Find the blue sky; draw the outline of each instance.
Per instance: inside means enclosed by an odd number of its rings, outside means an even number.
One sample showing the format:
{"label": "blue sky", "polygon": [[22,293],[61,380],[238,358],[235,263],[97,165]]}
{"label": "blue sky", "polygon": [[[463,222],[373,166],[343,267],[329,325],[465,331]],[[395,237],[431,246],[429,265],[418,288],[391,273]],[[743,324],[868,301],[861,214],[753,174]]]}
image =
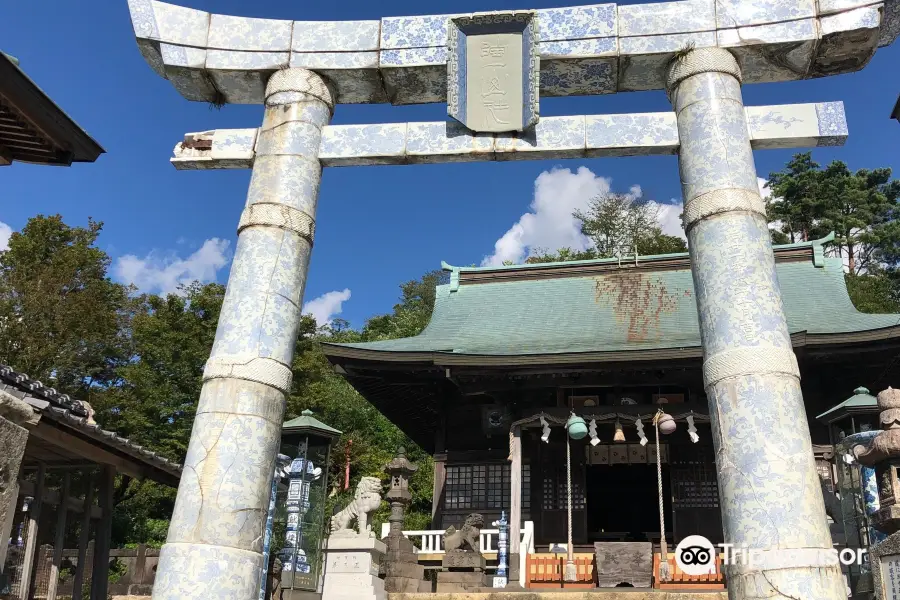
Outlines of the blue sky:
{"label": "blue sky", "polygon": [[[89,216],[106,223],[99,242],[114,260],[114,276],[153,292],[169,289],[180,280],[196,278],[225,282],[250,175],[249,171],[177,172],[167,161],[184,133],[220,128],[258,127],[262,117],[261,106],[227,106],[218,111],[183,99],[147,66],[136,47],[125,0],[27,0],[0,5],[0,49],[19,58],[23,69],[108,151],[95,163],[57,169],[19,164],[0,170],[0,222],[17,231],[32,215],[61,213],[69,225],[83,225]],[[357,325],[373,315],[389,311],[398,298],[398,284],[439,267],[441,260],[460,265],[477,264],[494,254],[499,239],[504,256],[526,253],[528,245],[552,247],[573,241],[571,208],[610,184],[616,192],[640,186],[644,197],[664,203],[681,202],[676,157],[635,158],[339,168],[325,170],[317,217],[317,233],[306,297],[318,315],[337,314]],[[900,124],[887,119],[899,91],[900,47],[880,49],[868,67],[859,73],[802,82],[745,86],[744,101],[752,105],[844,100],[851,137],[845,147],[816,149],[813,157],[822,164],[840,158],[853,168],[900,167]],[[566,6],[578,3],[572,0],[543,0],[534,5],[515,0],[401,0],[322,2],[252,2],[248,0],[179,0],[182,5],[223,14],[301,20],[375,19],[387,16]],[[623,113],[671,110],[663,92],[656,91],[591,97],[542,99],[541,115]],[[446,106],[340,105],[335,112],[335,124],[440,120],[446,118]],[[793,152],[768,150],[755,153],[759,176],[781,168]],[[667,227],[676,223],[678,208],[668,211]]]}

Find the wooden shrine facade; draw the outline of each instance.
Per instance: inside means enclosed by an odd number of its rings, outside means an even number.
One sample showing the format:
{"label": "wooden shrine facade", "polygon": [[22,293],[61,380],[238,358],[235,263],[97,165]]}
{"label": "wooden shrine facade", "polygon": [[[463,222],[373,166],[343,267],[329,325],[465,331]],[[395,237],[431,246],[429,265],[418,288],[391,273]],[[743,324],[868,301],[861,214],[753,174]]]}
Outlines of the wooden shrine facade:
{"label": "wooden shrine facade", "polygon": [[[543,545],[566,541],[565,419],[571,414],[608,416],[597,420],[597,446],[588,438],[572,443],[573,542],[658,539],[659,513],[652,416],[660,406],[678,419],[676,432],[662,438],[663,495],[668,542],[696,533],[721,541],[722,531],[712,438],[702,380],[702,357],[689,261],[687,254],[640,258],[637,263],[605,260],[495,268],[449,268],[450,283],[439,286],[431,323],[418,337],[359,344],[325,344],[325,353],[340,374],[435,459],[433,527],[438,530],[460,522],[469,512],[481,512],[489,523],[504,510],[513,515],[511,540],[523,520],[534,521],[536,542]],[[900,368],[894,359],[900,349],[900,315],[865,315],[855,310],[846,291],[840,259],[824,258],[822,244],[829,239],[775,248],[776,263],[794,348],[800,368],[808,422],[822,477],[831,477],[829,429],[815,419],[861,385],[879,390],[898,380]],[[516,423],[543,414],[554,417],[547,442],[542,441],[543,427],[533,420],[517,428]],[[635,420],[640,415],[649,444],[641,446]],[[692,415],[698,439],[692,442],[685,415]],[[614,441],[618,419],[624,441]]]}

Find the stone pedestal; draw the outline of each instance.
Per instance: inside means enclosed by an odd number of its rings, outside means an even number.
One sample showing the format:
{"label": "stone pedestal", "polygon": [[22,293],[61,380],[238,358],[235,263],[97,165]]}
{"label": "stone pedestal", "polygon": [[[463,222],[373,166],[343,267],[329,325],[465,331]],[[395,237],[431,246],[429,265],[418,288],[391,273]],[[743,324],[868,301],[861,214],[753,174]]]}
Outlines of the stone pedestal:
{"label": "stone pedestal", "polygon": [[485,559],[480,553],[457,551],[452,551],[445,554],[442,560],[442,568],[437,577],[437,592],[475,592],[484,587],[491,587],[491,582],[487,578],[484,572],[485,568]]}
{"label": "stone pedestal", "polygon": [[387,592],[398,592],[415,593],[421,591],[421,585],[424,580],[424,567],[418,563],[417,550],[413,544],[406,538],[389,536],[382,540],[387,548],[384,563],[384,572],[385,576],[384,587]]}
{"label": "stone pedestal", "polygon": [[386,600],[384,581],[378,577],[381,562],[386,552],[385,544],[375,538],[360,536],[339,536],[333,535],[326,541],[324,550],[326,558],[322,596],[322,600]]}

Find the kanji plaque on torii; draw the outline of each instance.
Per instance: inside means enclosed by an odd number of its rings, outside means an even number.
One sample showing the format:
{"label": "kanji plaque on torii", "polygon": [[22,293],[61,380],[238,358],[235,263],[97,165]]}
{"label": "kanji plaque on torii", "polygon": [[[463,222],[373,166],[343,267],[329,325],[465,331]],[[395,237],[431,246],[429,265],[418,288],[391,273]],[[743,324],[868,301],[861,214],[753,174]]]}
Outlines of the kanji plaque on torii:
{"label": "kanji plaque on torii", "polygon": [[535,124],[538,120],[539,84],[540,61],[537,49],[537,20],[534,12],[514,12],[510,13],[481,13],[450,19],[448,30],[448,114],[473,131],[495,133],[521,131]]}

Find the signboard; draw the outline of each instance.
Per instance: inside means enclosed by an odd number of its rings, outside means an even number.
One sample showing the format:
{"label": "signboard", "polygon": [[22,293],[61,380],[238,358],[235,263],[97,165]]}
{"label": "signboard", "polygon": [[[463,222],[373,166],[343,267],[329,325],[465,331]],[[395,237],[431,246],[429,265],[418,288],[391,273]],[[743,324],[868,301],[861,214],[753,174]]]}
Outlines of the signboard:
{"label": "signboard", "polygon": [[900,554],[880,556],[880,562],[882,585],[884,594],[881,600],[900,600]]}
{"label": "signboard", "polygon": [[539,57],[537,45],[537,20],[534,12],[516,12],[512,13],[484,13],[450,19],[448,46],[448,114],[474,132],[498,133],[520,131],[534,125],[538,119],[539,87]]}

